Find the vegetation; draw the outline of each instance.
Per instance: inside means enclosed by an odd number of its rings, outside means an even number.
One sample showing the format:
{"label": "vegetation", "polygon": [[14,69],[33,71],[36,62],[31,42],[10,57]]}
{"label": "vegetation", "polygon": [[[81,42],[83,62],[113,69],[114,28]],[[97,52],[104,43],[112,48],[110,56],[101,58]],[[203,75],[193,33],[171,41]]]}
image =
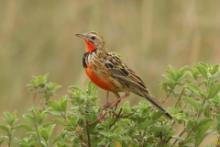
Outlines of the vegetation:
{"label": "vegetation", "polygon": [[28,147],[40,146],[43,147],[55,146],[60,147],[75,146],[90,147],[101,146],[106,147],[121,146],[125,147],[129,146],[134,147],[153,147],[160,146],[164,147],[187,146],[198,146],[211,134],[216,134],[217,140],[213,146],[218,146],[220,138],[220,85],[219,81],[220,73],[220,69],[219,65],[210,65],[201,63],[190,67],[183,67],[179,69],[170,68],[164,76],[162,87],[169,98],[175,100],[175,104],[169,109],[175,119],[171,120],[150,106],[147,101],[143,100],[136,105],[131,106],[126,102],[116,109],[106,109],[96,104],[96,87],[90,83],[86,91],[79,88],[71,86],[66,95],[55,100],[54,95],[61,86],[55,83],[48,81],[48,75],[43,75],[37,76],[33,78],[29,85],[31,91],[34,97],[42,100],[44,102],[39,106],[34,106],[27,112],[21,116],[13,112],[5,112],[2,120],[0,126],[1,131],[0,144],[11,147],[15,146]]}

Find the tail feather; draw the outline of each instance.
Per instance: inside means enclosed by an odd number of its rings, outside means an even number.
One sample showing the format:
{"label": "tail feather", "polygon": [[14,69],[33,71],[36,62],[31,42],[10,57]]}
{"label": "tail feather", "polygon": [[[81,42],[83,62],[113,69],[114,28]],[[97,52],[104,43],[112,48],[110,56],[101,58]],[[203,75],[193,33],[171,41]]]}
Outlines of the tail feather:
{"label": "tail feather", "polygon": [[145,95],[144,98],[145,98],[149,101],[152,102],[150,103],[157,107],[161,112],[162,110],[162,114],[163,112],[165,116],[166,115],[168,118],[172,119],[173,118],[171,114],[168,112],[161,106],[155,101],[153,100],[156,98],[154,98],[148,94],[149,95]]}
{"label": "tail feather", "polygon": [[141,91],[139,90],[132,91],[135,93],[145,98],[158,109],[165,115],[170,119],[172,119],[173,118],[171,114],[165,110],[162,106],[155,101],[156,98],[155,98],[149,94],[149,93],[146,89],[144,90],[142,89]]}
{"label": "tail feather", "polygon": [[133,74],[133,76],[135,76],[139,79],[139,83],[136,81],[137,79],[136,80],[127,78],[124,76],[122,76],[117,74],[113,74],[114,78],[115,78],[123,84],[121,85],[126,85],[129,90],[130,91],[142,97],[144,97],[149,101],[163,113],[169,118],[172,119],[172,117],[170,113],[169,113],[161,106],[155,101],[156,99],[152,96],[150,94],[144,85],[143,81],[137,77],[137,76]]}

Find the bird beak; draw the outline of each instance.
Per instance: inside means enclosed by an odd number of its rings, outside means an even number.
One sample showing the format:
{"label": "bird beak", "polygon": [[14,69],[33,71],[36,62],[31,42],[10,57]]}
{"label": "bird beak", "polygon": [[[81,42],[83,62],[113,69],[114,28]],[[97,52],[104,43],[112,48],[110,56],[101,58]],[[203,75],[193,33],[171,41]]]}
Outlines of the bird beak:
{"label": "bird beak", "polygon": [[86,39],[86,35],[84,34],[74,34],[78,37],[84,39]]}

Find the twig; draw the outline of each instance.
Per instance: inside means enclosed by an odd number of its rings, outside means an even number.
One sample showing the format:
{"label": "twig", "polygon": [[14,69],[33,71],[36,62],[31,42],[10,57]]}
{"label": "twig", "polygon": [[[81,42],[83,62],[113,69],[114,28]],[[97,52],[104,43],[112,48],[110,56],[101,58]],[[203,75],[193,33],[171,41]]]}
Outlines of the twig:
{"label": "twig", "polygon": [[86,127],[87,141],[88,147],[91,147],[91,140],[90,136],[89,125],[88,121],[86,121]]}
{"label": "twig", "polygon": [[36,123],[34,123],[34,127],[37,135],[37,139],[40,145],[42,145],[41,141],[41,137],[39,132],[38,127]]}
{"label": "twig", "polygon": [[12,141],[12,132],[10,132],[8,136],[9,137],[8,146],[9,147],[11,147]]}
{"label": "twig", "polygon": [[217,143],[216,142],[216,147],[220,147],[220,136],[218,136]]}
{"label": "twig", "polygon": [[180,102],[185,91],[185,87],[184,87],[181,92],[175,104],[175,107],[177,107],[177,106]]}
{"label": "twig", "polygon": [[81,145],[85,147],[89,147],[88,146],[86,142],[83,138],[82,135],[79,135],[79,139],[81,140]]}
{"label": "twig", "polygon": [[[186,132],[186,128],[184,128],[180,133],[178,136],[179,137],[184,136],[182,135]],[[176,139],[171,146],[171,147],[175,147],[173,146],[177,143],[178,139]]]}
{"label": "twig", "polygon": [[120,108],[119,112],[114,116],[116,116],[113,122],[109,125],[109,130],[121,117],[122,108],[121,110]]}
{"label": "twig", "polygon": [[[185,91],[185,86],[181,91],[181,92],[175,104],[175,109],[177,106],[180,102]],[[174,126],[176,122],[175,120],[174,120],[171,125]],[[171,137],[169,138],[168,138],[167,142],[168,142],[173,138]],[[184,132],[183,131],[183,133],[184,133]],[[176,141],[177,141],[177,140],[176,139]]]}
{"label": "twig", "polygon": [[[202,102],[201,107],[202,108],[203,108],[205,104],[207,99],[209,98],[207,97],[205,97]],[[202,113],[202,110],[200,110],[197,114],[197,118],[199,118]]]}

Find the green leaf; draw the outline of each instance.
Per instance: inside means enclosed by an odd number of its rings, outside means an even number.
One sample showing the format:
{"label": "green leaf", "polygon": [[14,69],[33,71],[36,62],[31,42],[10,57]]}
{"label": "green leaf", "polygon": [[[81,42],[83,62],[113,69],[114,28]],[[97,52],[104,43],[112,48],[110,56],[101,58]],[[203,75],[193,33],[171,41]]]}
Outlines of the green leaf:
{"label": "green leaf", "polygon": [[205,119],[198,119],[190,120],[187,125],[187,131],[192,134],[191,135],[187,137],[186,141],[188,142],[193,141],[194,145],[195,146],[199,146],[200,144],[209,133],[211,131],[209,130],[211,127],[213,122],[211,122],[213,121],[209,118]]}
{"label": "green leaf", "polygon": [[32,127],[27,124],[18,124],[13,128],[18,129],[24,129],[26,131],[31,131],[32,129]]}
{"label": "green leaf", "polygon": [[84,104],[87,98],[88,97],[86,92],[85,92],[79,88],[75,87],[71,87],[69,91],[69,94],[72,101],[71,101],[73,105],[80,105]]}
{"label": "green leaf", "polygon": [[23,118],[33,123],[34,124],[42,124],[44,119],[46,118],[47,114],[47,112],[45,111],[37,110],[36,108],[32,108],[29,113],[23,115]]}
{"label": "green leaf", "polygon": [[217,85],[213,85],[213,86],[209,88],[208,94],[208,98],[213,98],[217,96],[219,94],[220,90],[220,84],[215,84]]}
{"label": "green leaf", "polygon": [[4,142],[8,140],[8,136],[0,136],[0,145],[4,143]]}
{"label": "green leaf", "polygon": [[220,135],[220,116],[217,117],[217,122],[216,129]]}
{"label": "green leaf", "polygon": [[211,118],[213,113],[213,112],[209,110],[211,110],[213,106],[207,103],[203,106],[204,116],[208,117],[206,118]]}
{"label": "green leaf", "polygon": [[209,133],[209,129],[212,125],[210,124],[212,124],[212,120],[210,119],[206,119],[199,121],[196,127],[195,138],[195,146],[199,146],[200,144]]}
{"label": "green leaf", "polygon": [[173,108],[171,109],[172,115],[175,119],[175,121],[176,119],[178,123],[182,123],[187,121],[187,119],[186,115],[181,108]]}
{"label": "green leaf", "polygon": [[48,74],[46,74],[42,75],[34,76],[29,85],[30,87],[35,88],[44,88],[45,87],[48,80]]}
{"label": "green leaf", "polygon": [[162,88],[169,94],[173,94],[175,93],[175,89],[177,86],[182,84],[182,79],[186,76],[189,69],[190,68],[186,66],[179,69],[175,69],[171,66],[169,66],[169,68],[165,75],[163,75],[164,81],[162,84]]}
{"label": "green leaf", "polygon": [[88,85],[88,90],[87,91],[88,95],[92,96],[96,96],[97,92],[97,89],[95,85],[90,82]]}
{"label": "green leaf", "polygon": [[192,107],[198,111],[199,109],[200,111],[200,107],[201,105],[199,101],[194,99],[191,97],[186,97],[185,99]]}
{"label": "green leaf", "polygon": [[169,66],[169,70],[167,72],[167,77],[170,79],[175,80],[173,81],[178,82],[184,75],[187,70],[188,67],[183,67],[179,69],[175,69],[171,66]]}
{"label": "green leaf", "polygon": [[191,92],[190,95],[192,97],[198,97],[205,98],[206,96],[206,91],[205,91],[199,86],[195,84],[191,83],[187,83],[185,86],[187,89],[188,90]]}
{"label": "green leaf", "polygon": [[48,74],[46,74],[44,75],[34,76],[30,83],[29,85],[28,83],[28,85],[32,91],[33,92],[39,94],[44,98],[45,98],[46,102],[47,105],[48,102],[50,97],[53,96],[56,91],[60,88],[61,88],[61,85],[51,82],[48,81]]}
{"label": "green leaf", "polygon": [[65,113],[67,109],[67,99],[68,98],[64,97],[58,100],[50,101],[49,106],[49,112],[53,113],[55,115],[60,115]]}
{"label": "green leaf", "polygon": [[10,112],[4,112],[3,114],[4,116],[4,120],[7,121],[5,122],[11,126],[17,122],[17,118],[16,113]]}
{"label": "green leaf", "polygon": [[10,131],[10,129],[11,127],[7,124],[0,124],[0,129],[7,133],[8,135]]}
{"label": "green leaf", "polygon": [[201,63],[197,65],[196,66],[196,67],[199,72],[204,78],[208,79],[208,65],[206,64]]}
{"label": "green leaf", "polygon": [[195,80],[197,80],[200,74],[200,73],[196,68],[192,68],[188,71],[190,71],[190,74],[189,75]]}
{"label": "green leaf", "polygon": [[30,137],[25,137],[20,140],[19,145],[22,147],[35,147],[37,145],[36,140],[35,141],[32,137],[28,136]]}
{"label": "green leaf", "polygon": [[50,124],[50,125],[42,127],[39,127],[39,132],[42,137],[43,137],[46,142],[47,142],[49,138],[52,134],[53,130],[56,125],[57,124]]}
{"label": "green leaf", "polygon": [[127,100],[126,103],[125,101],[121,107],[123,111],[123,112],[128,114],[131,113],[131,107],[128,102]]}
{"label": "green leaf", "polygon": [[197,96],[203,96],[202,92],[199,86],[194,84],[189,83],[189,84],[186,85],[187,89],[191,91],[192,93],[193,94]]}
{"label": "green leaf", "polygon": [[51,82],[49,82],[46,86],[46,90],[51,93],[55,93],[57,90],[61,88],[61,85]]}
{"label": "green leaf", "polygon": [[213,66],[212,67],[210,71],[210,72],[212,75],[217,73],[217,71],[218,73],[220,69],[218,64]]}

